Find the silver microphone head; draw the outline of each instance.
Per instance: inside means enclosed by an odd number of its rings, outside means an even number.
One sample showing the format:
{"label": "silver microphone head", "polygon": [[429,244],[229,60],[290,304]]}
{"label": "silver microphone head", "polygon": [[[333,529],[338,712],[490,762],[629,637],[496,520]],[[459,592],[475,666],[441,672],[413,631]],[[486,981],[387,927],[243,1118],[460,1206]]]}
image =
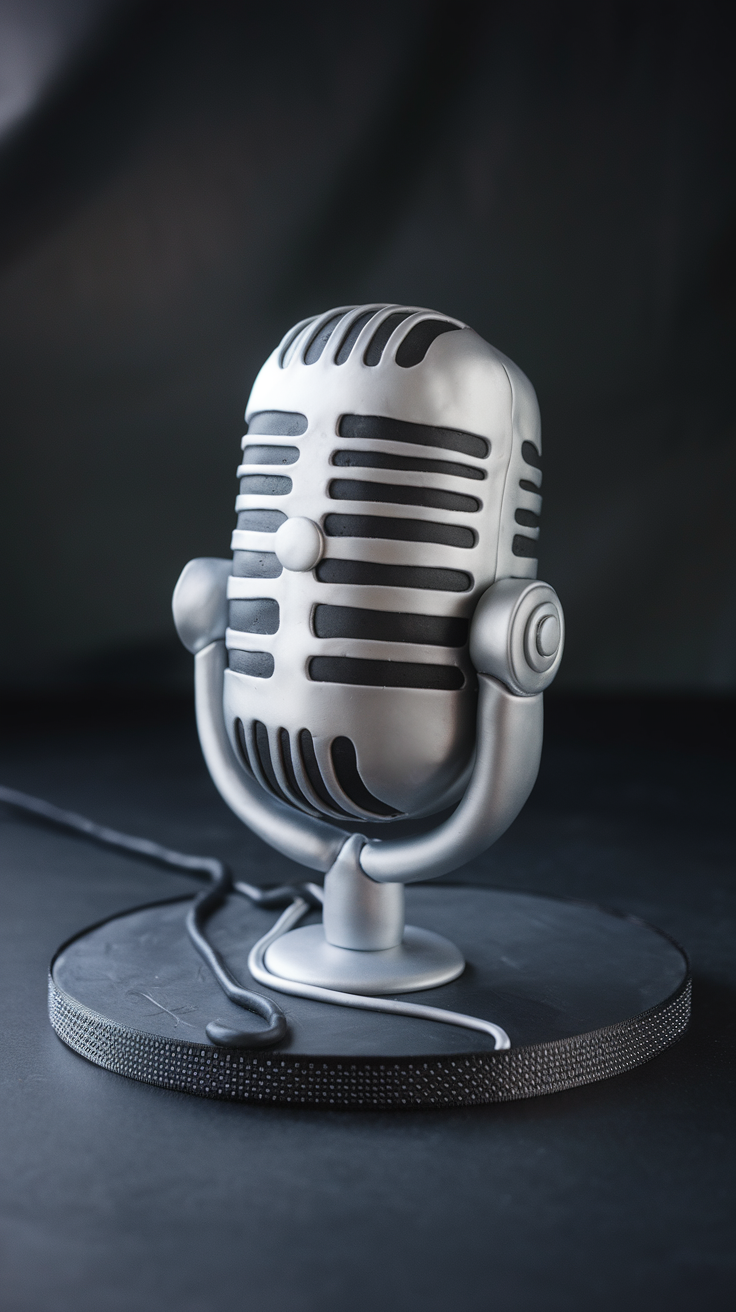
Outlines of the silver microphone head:
{"label": "silver microphone head", "polygon": [[474,754],[477,684],[467,647],[469,623],[481,594],[499,578],[535,579],[541,484],[540,417],[533,387],[517,367],[460,321],[429,310],[393,305],[339,308],[296,325],[264,364],[248,402],[231,576],[224,699],[226,729],[240,760],[268,791],[308,813],[371,821],[426,815],[456,802],[466,786]]}

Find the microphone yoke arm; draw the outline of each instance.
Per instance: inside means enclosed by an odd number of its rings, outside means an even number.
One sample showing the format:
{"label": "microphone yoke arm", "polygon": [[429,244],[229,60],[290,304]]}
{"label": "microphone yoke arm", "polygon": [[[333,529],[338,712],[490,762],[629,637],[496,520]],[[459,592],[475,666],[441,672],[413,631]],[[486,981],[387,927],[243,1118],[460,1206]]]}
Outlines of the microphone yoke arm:
{"label": "microphone yoke arm", "polygon": [[361,850],[359,860],[364,873],[375,881],[405,883],[438,877],[455,869],[482,852],[500,837],[515,819],[530,793],[537,776],[542,747],[543,721],[542,695],[523,697],[512,694],[494,679],[480,673],[476,739],[476,758],[470,783],[459,805],[445,822],[427,834],[403,840],[369,840]]}
{"label": "microphone yoke arm", "polygon": [[258,782],[246,774],[234,753],[226,732],[223,708],[224,673],[228,661],[224,638],[227,624],[227,581],[232,568],[231,561],[213,558],[199,558],[189,562],[182,572],[172,597],[172,607],[176,628],[182,642],[195,657],[195,702],[198,733],[204,758],[216,787],[231,810],[262,839],[285,856],[314,870],[325,872],[331,868],[349,835],[332,824],[300,813],[266,793]]}
{"label": "microphone yoke arm", "polygon": [[195,699],[197,726],[203,754],[212,779],[223,798],[237,816],[274,849],[293,860],[315,870],[325,872],[331,868],[349,836],[347,832],[329,823],[299,812],[267,794],[258,781],[246,775],[233,751],[226,732],[223,708],[223,689],[227,655],[224,640],[216,640],[195,655]]}
{"label": "microphone yoke arm", "polygon": [[360,853],[361,869],[374,880],[408,882],[441,876],[477,856],[501,836],[517,816],[531,792],[538,773],[543,739],[543,692],[558,672],[564,643],[564,620],[561,606],[553,588],[542,582],[505,578],[490,586],[478,601],[471,625],[469,651],[479,682],[475,763],[470,783],[456,810],[443,824],[426,835],[404,840],[369,841]]}
{"label": "microphone yoke arm", "polygon": [[[543,735],[542,693],[555,676],[562,655],[564,624],[561,606],[551,586],[534,581],[504,578],[490,587],[479,600],[471,626],[470,657],[479,675],[476,756],[471,782],[452,816],[432,832],[405,840],[366,840],[359,853],[360,869],[378,883],[403,883],[440,876],[458,867],[490,846],[512,823],[530,793],[538,773]],[[205,760],[216,787],[235,814],[277,851],[313,869],[328,871],[350,835],[334,825],[296,811],[265,792],[242,768],[228,740],[223,713],[223,687],[227,656],[224,639],[227,622],[227,581],[231,566],[229,561],[206,558],[191,561],[183,571],[171,600],[176,626],[184,645],[195,654],[195,695],[198,732]]]}

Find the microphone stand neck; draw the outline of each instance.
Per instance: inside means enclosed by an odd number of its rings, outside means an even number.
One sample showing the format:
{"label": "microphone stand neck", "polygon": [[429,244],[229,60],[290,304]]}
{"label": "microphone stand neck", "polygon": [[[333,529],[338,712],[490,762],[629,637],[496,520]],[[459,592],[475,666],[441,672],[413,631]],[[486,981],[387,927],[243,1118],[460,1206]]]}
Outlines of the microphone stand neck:
{"label": "microphone stand neck", "polygon": [[366,842],[364,835],[356,834],[348,838],[326,876],[324,883],[323,925],[326,941],[337,947],[366,951],[382,950],[398,946],[404,938],[404,884],[393,882],[378,883],[367,876],[360,866],[360,854]]}

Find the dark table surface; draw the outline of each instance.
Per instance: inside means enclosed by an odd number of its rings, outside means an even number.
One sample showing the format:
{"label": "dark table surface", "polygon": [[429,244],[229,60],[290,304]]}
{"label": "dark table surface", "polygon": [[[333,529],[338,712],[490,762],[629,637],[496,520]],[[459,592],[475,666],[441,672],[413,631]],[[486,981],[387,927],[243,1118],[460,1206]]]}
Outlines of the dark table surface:
{"label": "dark table surface", "polygon": [[[279,1312],[363,1312],[399,1308],[484,1310],[730,1309],[734,1304],[734,1033],[736,888],[733,825],[733,706],[716,703],[559,702],[551,703],[541,780],[521,817],[493,850],[460,872],[462,879],[583,898],[644,917],[673,935],[690,953],[695,979],[693,1022],[687,1038],[646,1066],[601,1084],[523,1102],[447,1111],[355,1113],[232,1106],[137,1084],[92,1066],[60,1044],[46,1020],[46,971],[54,949],[78,929],[126,907],[189,890],[188,882],[0,810],[2,866],[2,1108],[0,1161],[3,1259],[0,1306],[8,1312],[168,1312],[269,1308]],[[252,882],[269,883],[302,874],[246,832],[218,798],[201,762],[189,706],[105,708],[102,704],[58,713],[29,706],[7,720],[0,744],[0,782],[187,851],[218,854]]]}

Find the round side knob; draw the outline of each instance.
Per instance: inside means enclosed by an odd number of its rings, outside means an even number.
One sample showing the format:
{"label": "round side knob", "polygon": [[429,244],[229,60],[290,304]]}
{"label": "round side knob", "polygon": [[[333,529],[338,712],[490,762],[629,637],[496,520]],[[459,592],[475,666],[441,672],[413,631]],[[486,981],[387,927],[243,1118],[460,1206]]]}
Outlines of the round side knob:
{"label": "round side knob", "polygon": [[490,586],[479,600],[471,626],[469,653],[477,672],[497,678],[518,695],[533,696],[545,690],[555,677],[561,660],[564,641],[564,619],[561,605],[554,590],[544,582],[506,578]]}
{"label": "round side knob", "polygon": [[548,615],[536,627],[535,642],[538,653],[543,657],[554,656],[558,648],[561,632],[560,622],[558,616]]}
{"label": "round side knob", "polygon": [[274,549],[278,559],[284,568],[296,572],[309,572],[316,566],[324,552],[324,538],[318,525],[306,517],[296,517],[286,520],[275,533]]}
{"label": "round side knob", "polygon": [[227,586],[232,567],[231,560],[212,558],[199,558],[191,561],[185,566],[175,588],[172,600],[173,617],[180,641],[194,655],[216,640],[224,639],[228,621]]}
{"label": "round side knob", "polygon": [[547,602],[534,609],[526,624],[524,638],[524,653],[529,666],[538,674],[546,673],[555,662],[559,651],[562,634],[561,613],[555,602]]}

